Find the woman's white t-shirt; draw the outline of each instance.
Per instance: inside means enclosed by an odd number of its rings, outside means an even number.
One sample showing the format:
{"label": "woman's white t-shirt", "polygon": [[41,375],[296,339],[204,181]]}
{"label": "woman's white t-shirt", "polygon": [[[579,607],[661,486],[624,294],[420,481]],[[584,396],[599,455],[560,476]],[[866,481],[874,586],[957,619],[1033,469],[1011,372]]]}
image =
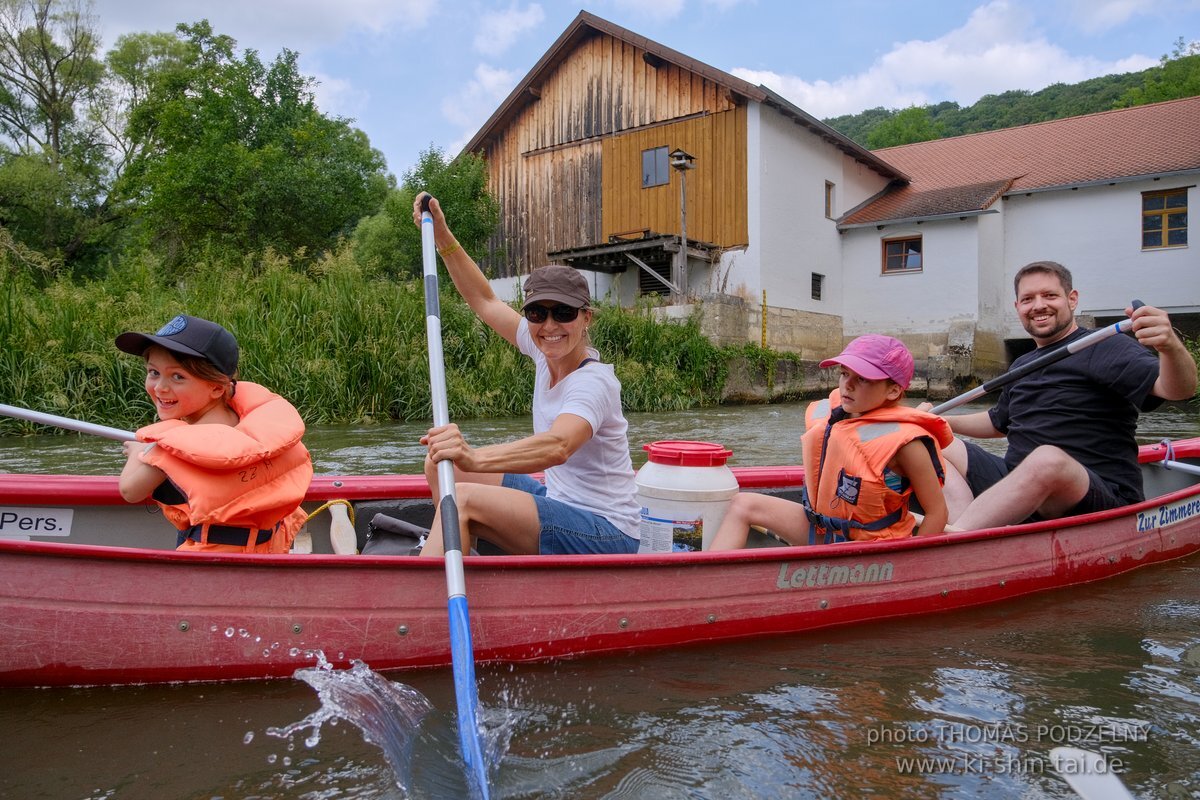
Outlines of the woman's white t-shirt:
{"label": "woman's white t-shirt", "polygon": [[[591,425],[593,435],[565,463],[545,470],[547,497],[590,511],[604,517],[617,528],[632,538],[639,538],[640,507],[636,499],[636,487],[627,434],[628,425],[621,408],[621,386],[611,365],[593,361],[575,370],[553,387],[545,357],[532,340],[527,321],[521,318],[515,340],[520,351],[534,360],[536,369],[533,403],[533,426],[535,434],[548,431],[559,414],[568,413],[581,417]],[[598,352],[589,348],[589,357],[598,358]]]}

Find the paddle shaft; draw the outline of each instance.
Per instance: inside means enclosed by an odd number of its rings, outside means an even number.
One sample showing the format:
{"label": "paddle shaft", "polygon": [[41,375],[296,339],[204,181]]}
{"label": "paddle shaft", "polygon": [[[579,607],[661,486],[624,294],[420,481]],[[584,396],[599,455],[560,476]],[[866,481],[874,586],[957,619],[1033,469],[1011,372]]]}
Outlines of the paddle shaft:
{"label": "paddle shaft", "polygon": [[1150,462],[1165,469],[1172,470],[1177,470],[1187,473],[1200,476],[1200,466],[1197,466],[1183,462],[1171,460],[1164,460],[1156,462]]}
{"label": "paddle shaft", "polygon": [[[940,414],[974,400],[1067,357],[1072,354],[1079,352],[1115,335],[1128,331],[1132,326],[1132,319],[1124,319],[1117,323],[1098,329],[1087,335],[1017,368],[1009,371],[986,382],[979,386],[932,408],[931,413]],[[1133,306],[1135,310],[1145,304],[1138,300],[1133,300]]]}
{"label": "paddle shaft", "polygon": [[[484,759],[477,721],[478,700],[464,575],[462,546],[455,494],[454,464],[447,459],[437,463],[439,490],[438,502],[443,537],[452,659],[458,715],[458,729],[464,762],[469,771],[469,778],[483,800],[488,800],[487,766]],[[433,420],[436,428],[449,423],[448,402],[445,379],[436,253],[432,216],[429,210],[430,196],[426,195],[422,200],[421,230],[427,338]]]}
{"label": "paddle shaft", "polygon": [[8,405],[0,404],[0,414],[44,425],[58,427],[69,430],[119,441],[133,441],[137,438],[133,433],[110,427]]}

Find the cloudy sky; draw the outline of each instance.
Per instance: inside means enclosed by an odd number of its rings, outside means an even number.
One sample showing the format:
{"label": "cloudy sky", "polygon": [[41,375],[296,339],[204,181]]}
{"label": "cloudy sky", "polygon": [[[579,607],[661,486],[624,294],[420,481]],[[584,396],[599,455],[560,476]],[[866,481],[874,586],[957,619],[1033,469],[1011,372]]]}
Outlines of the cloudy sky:
{"label": "cloudy sky", "polygon": [[387,157],[389,169],[399,176],[432,144],[451,155],[460,149],[582,9],[751,82],[766,84],[820,119],[880,106],[894,108],[951,100],[967,106],[985,94],[1015,89],[1037,90],[1055,82],[1072,83],[1100,75],[1144,69],[1157,63],[1177,39],[1200,40],[1200,0],[923,0],[919,3],[879,0],[596,0],[591,3],[513,0],[133,0],[94,0],[93,8],[107,49],[125,32],[173,30],[176,23],[208,19],[216,33],[228,35],[269,62],[285,47],[299,53],[300,70],[319,81],[317,101],[324,112],[351,119]]}

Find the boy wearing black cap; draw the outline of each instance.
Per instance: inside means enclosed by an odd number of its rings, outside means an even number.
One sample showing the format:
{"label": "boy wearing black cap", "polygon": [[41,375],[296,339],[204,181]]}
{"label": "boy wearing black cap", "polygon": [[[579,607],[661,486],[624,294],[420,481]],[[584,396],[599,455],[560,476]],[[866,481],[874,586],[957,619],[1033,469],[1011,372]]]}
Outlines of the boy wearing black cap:
{"label": "boy wearing black cap", "polygon": [[235,338],[222,326],[201,318],[179,314],[153,334],[126,332],[116,338],[117,348],[145,358],[146,367],[145,387],[160,421],[136,431],[137,441],[124,443],[127,461],[119,480],[121,494],[129,503],[151,498],[163,508],[164,514],[179,530],[178,550],[285,553],[308,517],[300,506],[312,477],[311,459],[301,440],[305,425],[293,405],[258,384],[237,380],[239,348]]}

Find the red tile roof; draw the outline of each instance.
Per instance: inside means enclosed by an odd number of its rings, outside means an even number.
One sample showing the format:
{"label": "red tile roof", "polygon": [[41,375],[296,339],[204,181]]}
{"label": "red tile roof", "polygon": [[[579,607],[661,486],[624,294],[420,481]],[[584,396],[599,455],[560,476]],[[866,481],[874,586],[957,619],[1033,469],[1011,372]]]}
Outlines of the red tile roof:
{"label": "red tile roof", "polygon": [[874,153],[912,178],[908,185],[896,185],[846,215],[839,224],[851,225],[983,211],[1004,194],[1200,170],[1200,96],[1183,99],[878,150]]}

